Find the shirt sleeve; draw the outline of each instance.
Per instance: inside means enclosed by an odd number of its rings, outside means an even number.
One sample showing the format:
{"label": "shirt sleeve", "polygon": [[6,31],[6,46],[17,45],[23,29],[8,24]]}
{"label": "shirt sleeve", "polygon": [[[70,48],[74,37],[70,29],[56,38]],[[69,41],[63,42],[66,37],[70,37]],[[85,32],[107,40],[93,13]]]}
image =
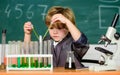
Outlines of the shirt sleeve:
{"label": "shirt sleeve", "polygon": [[89,48],[89,45],[87,41],[88,41],[86,36],[82,33],[80,38],[76,41],[74,41],[71,47],[72,47],[72,49],[75,53],[76,58],[80,61],[84,55],[85,55]]}
{"label": "shirt sleeve", "polygon": [[88,39],[87,38],[84,34],[85,33],[82,33],[80,38],[76,41],[73,42],[73,44],[75,47],[79,47],[84,46],[88,43]]}

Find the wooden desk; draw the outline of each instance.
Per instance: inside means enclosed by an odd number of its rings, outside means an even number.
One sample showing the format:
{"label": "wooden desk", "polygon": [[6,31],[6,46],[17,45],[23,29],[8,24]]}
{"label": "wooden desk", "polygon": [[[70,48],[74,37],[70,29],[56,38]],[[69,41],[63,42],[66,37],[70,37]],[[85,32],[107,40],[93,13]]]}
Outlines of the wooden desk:
{"label": "wooden desk", "polygon": [[60,68],[54,68],[53,72],[47,71],[11,71],[7,72],[3,71],[0,71],[0,75],[120,75],[120,71],[111,71],[97,72],[93,72],[88,70],[88,69],[74,70],[65,70],[64,68],[58,67]]}

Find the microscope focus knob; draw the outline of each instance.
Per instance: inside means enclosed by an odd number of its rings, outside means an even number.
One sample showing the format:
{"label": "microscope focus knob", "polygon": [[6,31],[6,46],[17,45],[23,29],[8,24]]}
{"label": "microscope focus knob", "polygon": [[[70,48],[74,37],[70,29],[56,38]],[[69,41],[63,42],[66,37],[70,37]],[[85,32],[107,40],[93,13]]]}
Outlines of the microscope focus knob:
{"label": "microscope focus knob", "polygon": [[119,34],[118,32],[114,34],[115,39],[118,40],[120,37],[120,32]]}

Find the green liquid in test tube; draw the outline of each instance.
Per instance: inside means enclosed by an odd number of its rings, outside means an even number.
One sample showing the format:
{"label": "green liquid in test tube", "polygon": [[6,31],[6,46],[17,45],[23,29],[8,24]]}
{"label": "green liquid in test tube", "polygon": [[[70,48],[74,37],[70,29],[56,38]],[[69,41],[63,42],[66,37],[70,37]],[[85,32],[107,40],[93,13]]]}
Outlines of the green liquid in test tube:
{"label": "green liquid in test tube", "polygon": [[29,58],[31,59],[30,63],[31,61],[31,66],[33,69],[34,65],[33,57]]}
{"label": "green liquid in test tube", "polygon": [[29,58],[27,56],[26,61],[26,67],[29,67]]}
{"label": "green liquid in test tube", "polygon": [[16,64],[12,64],[12,67],[17,67],[17,65]]}
{"label": "green liquid in test tube", "polygon": [[25,64],[24,60],[24,57],[22,57],[22,67],[24,67],[24,62]]}
{"label": "green liquid in test tube", "polygon": [[49,69],[51,66],[51,64],[48,64]]}
{"label": "green liquid in test tube", "polygon": [[40,68],[44,67],[43,66],[43,62],[40,62]]}
{"label": "green liquid in test tube", "polygon": [[20,68],[20,64],[21,60],[20,62],[20,57],[17,57],[17,62],[18,68]]}
{"label": "green liquid in test tube", "polygon": [[38,60],[35,60],[35,66],[37,69],[38,65]]}

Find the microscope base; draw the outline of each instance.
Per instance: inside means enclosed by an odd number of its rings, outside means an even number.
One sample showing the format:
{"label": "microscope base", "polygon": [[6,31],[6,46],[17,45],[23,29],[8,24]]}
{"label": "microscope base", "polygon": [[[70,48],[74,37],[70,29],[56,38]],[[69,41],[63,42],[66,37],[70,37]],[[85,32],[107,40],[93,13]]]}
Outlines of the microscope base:
{"label": "microscope base", "polygon": [[98,71],[96,72],[103,71],[112,71],[116,70],[116,66],[107,66],[103,65],[100,65],[96,66],[89,66],[89,70],[94,71]]}

